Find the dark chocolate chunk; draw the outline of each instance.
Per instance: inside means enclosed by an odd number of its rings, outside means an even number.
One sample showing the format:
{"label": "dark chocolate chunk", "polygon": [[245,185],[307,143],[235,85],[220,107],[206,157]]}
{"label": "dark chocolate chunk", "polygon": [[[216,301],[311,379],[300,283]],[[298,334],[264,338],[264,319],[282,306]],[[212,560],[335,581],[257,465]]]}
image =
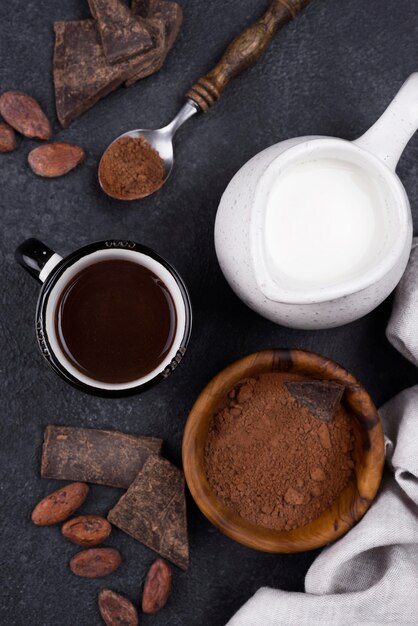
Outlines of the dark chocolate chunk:
{"label": "dark chocolate chunk", "polygon": [[132,85],[139,80],[157,72],[161,69],[166,57],[166,30],[164,22],[160,19],[156,18],[147,19],[148,28],[151,35],[153,44],[151,49],[139,56],[143,58],[142,65],[138,64],[135,67],[132,73],[125,82],[125,86],[128,87]]}
{"label": "dark chocolate chunk", "polygon": [[[183,15],[181,7],[178,3],[164,0],[132,0],[131,9],[133,13],[145,19],[156,20],[163,24],[165,29],[164,36],[160,42],[154,36],[154,49],[159,53],[158,69],[160,69],[164,62],[167,55],[174,43],[180,30],[183,19]],[[139,79],[144,77],[139,73],[133,73],[131,77],[125,82],[126,86],[130,86]]]}
{"label": "dark chocolate chunk", "polygon": [[93,16],[96,20],[102,43],[104,53],[109,63],[115,63],[129,59],[151,48],[152,44],[152,40],[149,32],[146,26],[146,22],[133,15],[126,4],[120,0],[88,0],[91,12]]}
{"label": "dark chocolate chunk", "polygon": [[67,127],[70,122],[90,108],[99,100],[122,84],[126,77],[124,71],[117,65],[112,66],[108,64],[104,55],[99,34],[94,20],[85,20],[81,21],[54,22],[55,38],[54,61],[53,70],[57,115],[62,126]]}
{"label": "dark chocolate chunk", "polygon": [[45,428],[41,465],[41,477],[46,478],[94,483],[127,489],[147,460],[152,455],[160,453],[162,443],[161,439],[131,435],[113,431],[95,429],[66,427],[50,425]]}
{"label": "dark chocolate chunk", "polygon": [[335,413],[343,395],[345,387],[342,385],[333,381],[287,381],[285,384],[288,390],[299,404],[310,410],[313,415],[324,421],[329,423],[334,419]]}
{"label": "dark chocolate chunk", "polygon": [[131,11],[136,15],[145,19],[150,18],[161,20],[165,24],[166,44],[167,51],[172,47],[181,27],[183,19],[183,14],[181,6],[176,2],[168,0],[132,0],[131,7]]}
{"label": "dark chocolate chunk", "polygon": [[184,489],[184,477],[182,472],[168,461],[153,454],[146,462],[136,478],[127,491],[109,513],[107,518],[110,522],[182,569],[187,569],[189,560],[185,496]]}
{"label": "dark chocolate chunk", "polygon": [[[54,80],[57,116],[62,126],[66,127],[77,117],[86,111],[102,98],[133,76],[137,79],[150,75],[160,68],[161,52],[152,49],[129,60],[113,64],[109,64],[104,54],[95,21],[91,19],[79,21],[55,22],[54,27],[56,39],[55,43],[53,76]],[[162,32],[163,26],[158,20],[150,20],[152,24],[152,32]]]}

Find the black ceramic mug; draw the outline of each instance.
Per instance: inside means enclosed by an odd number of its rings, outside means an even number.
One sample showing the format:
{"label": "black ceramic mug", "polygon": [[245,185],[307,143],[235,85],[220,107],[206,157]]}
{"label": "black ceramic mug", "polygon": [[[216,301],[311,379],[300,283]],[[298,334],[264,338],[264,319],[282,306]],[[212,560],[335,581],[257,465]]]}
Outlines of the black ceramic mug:
{"label": "black ceramic mug", "polygon": [[[180,363],[185,353],[191,332],[192,316],[190,300],[184,282],[174,268],[166,261],[150,249],[131,241],[104,241],[96,242],[81,248],[63,258],[37,239],[31,238],[22,243],[16,251],[16,259],[26,270],[42,284],[36,311],[36,334],[40,350],[50,365],[63,379],[84,391],[98,395],[111,396],[122,396],[139,392],[168,377]],[[130,262],[137,264],[151,275],[154,281],[163,286],[173,306],[176,324],[172,326],[171,342],[159,363],[149,371],[134,379],[121,382],[104,381],[90,375],[76,366],[65,352],[57,325],[61,303],[72,283],[81,275],[104,261]],[[118,268],[127,265],[117,263]]]}

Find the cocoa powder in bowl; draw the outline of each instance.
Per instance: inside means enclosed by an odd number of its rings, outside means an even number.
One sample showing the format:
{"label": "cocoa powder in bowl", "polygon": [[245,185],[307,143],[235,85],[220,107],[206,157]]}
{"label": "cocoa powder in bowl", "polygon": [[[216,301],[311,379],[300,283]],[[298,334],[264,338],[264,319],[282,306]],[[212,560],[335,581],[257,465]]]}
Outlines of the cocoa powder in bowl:
{"label": "cocoa powder in bowl", "polygon": [[101,159],[99,167],[99,179],[103,190],[111,197],[122,200],[140,199],[149,195],[160,188],[164,181],[164,163],[158,152],[142,137],[128,137],[120,138],[110,145]]}
{"label": "cocoa powder in bowl", "polygon": [[303,377],[295,374],[267,373],[256,378],[243,380],[231,389],[224,403],[212,418],[204,450],[204,466],[207,479],[215,495],[231,510],[243,518],[259,526],[282,531],[302,527],[320,516],[335,501],[350,479],[354,465],[351,455],[354,439],[352,432],[350,415],[341,403],[337,405],[331,420],[325,420],[309,408],[309,397],[307,403],[298,401],[286,385],[286,381],[304,381]]}

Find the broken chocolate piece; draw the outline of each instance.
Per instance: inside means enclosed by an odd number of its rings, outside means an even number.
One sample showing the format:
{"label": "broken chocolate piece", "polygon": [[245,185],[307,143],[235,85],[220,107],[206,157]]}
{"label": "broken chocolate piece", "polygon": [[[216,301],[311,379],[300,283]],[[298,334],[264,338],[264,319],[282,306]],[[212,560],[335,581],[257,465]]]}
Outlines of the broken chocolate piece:
{"label": "broken chocolate piece", "polygon": [[153,455],[148,459],[132,484],[108,515],[108,520],[113,524],[182,569],[187,569],[189,560],[189,553],[187,532],[186,505],[184,489],[184,477],[182,472],[168,461],[160,457]]}
{"label": "broken chocolate piece", "polygon": [[[133,76],[143,78],[160,69],[161,51],[156,52],[152,49],[129,60],[113,64],[109,64],[103,52],[100,37],[93,19],[79,21],[55,22],[54,27],[56,39],[55,43],[53,77],[54,81],[57,115],[62,126],[66,127],[77,117],[86,111],[101,99]],[[156,20],[152,20],[153,33],[158,27],[162,30],[163,26]]]}
{"label": "broken chocolate piece", "polygon": [[345,387],[342,385],[333,381],[286,381],[285,384],[288,390],[292,395],[298,404],[310,410],[312,414],[324,421],[329,423],[334,419],[335,413],[343,395]]}
{"label": "broken chocolate piece", "polygon": [[41,477],[62,480],[80,481],[127,489],[147,460],[152,455],[160,453],[162,443],[161,439],[131,435],[113,431],[95,429],[66,427],[50,425],[45,428],[41,465]]}
{"label": "broken chocolate piece", "polygon": [[124,83],[127,88],[139,80],[147,77],[159,71],[164,63],[166,56],[166,30],[164,22],[159,19],[153,19],[151,18],[147,20],[148,28],[152,38],[152,48],[139,56],[143,57],[143,64],[135,66],[134,70],[130,77]]}
{"label": "broken chocolate piece", "polygon": [[132,0],[131,7],[131,11],[136,15],[146,19],[152,18],[161,20],[165,24],[166,42],[167,51],[172,47],[181,27],[183,19],[183,14],[181,6],[176,2],[168,0]]}
{"label": "broken chocolate piece", "polygon": [[161,67],[178,34],[182,21],[182,9],[177,3],[160,0],[146,0],[141,4],[135,0],[134,12],[147,30],[151,39],[151,48],[126,60],[110,64],[103,50],[101,38],[95,20],[91,19],[78,21],[58,22],[54,23],[55,41],[53,77],[54,81],[57,115],[62,126],[66,127],[77,117],[89,109],[102,98],[124,83],[128,86],[158,71]]}
{"label": "broken chocolate piece", "polygon": [[[159,66],[155,71],[161,68],[167,55],[175,41],[182,25],[183,17],[181,6],[176,2],[161,0],[132,0],[131,9],[134,14],[150,21],[157,19],[165,26],[164,36],[160,42],[154,36],[154,46],[159,55]],[[143,76],[139,73],[133,73],[131,77],[126,81],[125,85],[130,86]]]}
{"label": "broken chocolate piece", "polygon": [[110,66],[107,62],[103,52],[99,34],[94,20],[85,20],[81,21],[55,22],[54,26],[55,36],[55,43],[53,69],[57,115],[60,122],[63,127],[69,126],[70,122],[90,108],[100,99],[118,87],[125,79],[124,73],[118,65]]}
{"label": "broken chocolate piece", "polygon": [[104,53],[109,63],[115,63],[129,59],[151,48],[152,44],[152,39],[146,27],[146,23],[137,17],[133,16],[126,4],[120,0],[88,0],[90,9],[93,16],[96,20],[102,43]]}

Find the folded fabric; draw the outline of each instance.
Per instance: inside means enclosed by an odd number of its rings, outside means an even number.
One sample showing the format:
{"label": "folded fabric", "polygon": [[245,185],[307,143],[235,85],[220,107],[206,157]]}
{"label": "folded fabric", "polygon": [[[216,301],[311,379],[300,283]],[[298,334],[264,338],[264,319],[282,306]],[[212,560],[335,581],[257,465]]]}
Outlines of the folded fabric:
{"label": "folded fabric", "polygon": [[418,310],[418,238],[414,238],[409,262],[405,273],[396,290],[392,313],[386,332],[388,339],[403,356],[418,366],[418,333],[416,329]]}
{"label": "folded fabric", "polygon": [[[386,404],[380,411],[386,435],[386,467],[381,489],[373,505],[359,523],[344,537],[323,551],[311,566],[305,579],[305,594],[262,588],[247,602],[229,622],[227,626],[386,626],[418,626],[418,385],[403,392]],[[408,269],[397,291],[392,317],[387,330],[388,338],[401,353],[418,365],[418,333],[414,330],[418,311],[418,240],[415,240]]]}

